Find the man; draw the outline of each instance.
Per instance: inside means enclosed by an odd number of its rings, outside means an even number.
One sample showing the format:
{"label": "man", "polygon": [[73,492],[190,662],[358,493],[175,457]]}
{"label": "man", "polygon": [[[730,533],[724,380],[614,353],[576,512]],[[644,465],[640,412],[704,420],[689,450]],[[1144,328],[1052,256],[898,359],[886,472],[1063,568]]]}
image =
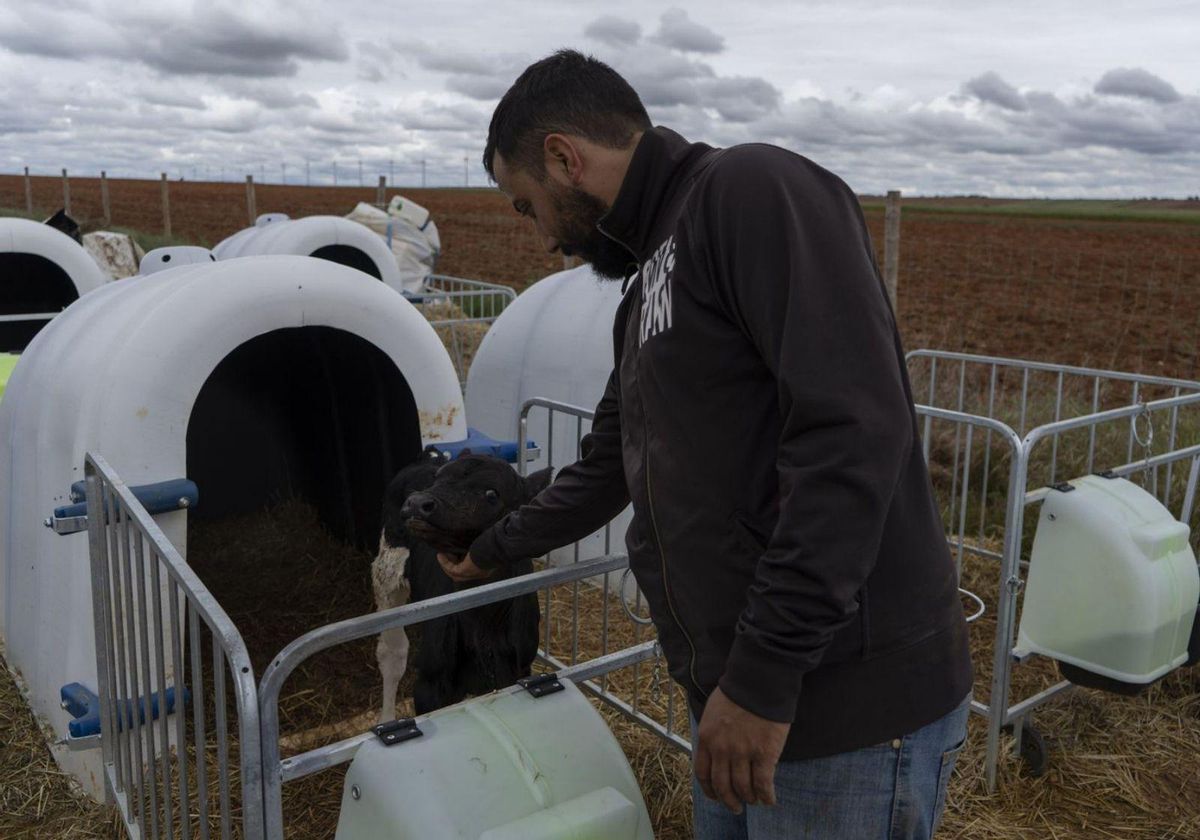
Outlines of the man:
{"label": "man", "polygon": [[607,65],[564,50],[529,67],[502,98],[491,122],[483,164],[518,212],[532,219],[548,250],[583,257],[604,277],[630,279],[614,325],[615,367],[578,461],[536,499],[479,537],[466,557],[440,557],[446,572],[460,582],[485,577],[512,558],[535,555],[590,534],[631,502],[635,515],[626,537],[631,566],[649,605],[672,676],[686,689],[694,719],[697,838],[929,838],[943,807],[947,777],[964,739],[972,674],[956,579],[922,454],[899,337],[856,198],[841,180],[800,156],[766,144],[714,149],[652,125],[635,91]]}

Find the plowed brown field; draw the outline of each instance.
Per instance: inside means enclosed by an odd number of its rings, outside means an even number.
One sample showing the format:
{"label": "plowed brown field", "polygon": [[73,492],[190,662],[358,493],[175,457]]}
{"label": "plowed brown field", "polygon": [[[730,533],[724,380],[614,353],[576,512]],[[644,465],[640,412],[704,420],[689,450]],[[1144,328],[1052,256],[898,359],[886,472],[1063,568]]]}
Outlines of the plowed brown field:
{"label": "plowed brown field", "polygon": [[[961,350],[1194,378],[1200,375],[1200,225],[1192,223],[1024,217],[953,211],[962,201],[945,200],[930,211],[927,200],[916,200],[903,217],[899,289],[899,316],[906,346]],[[562,266],[560,257],[544,253],[530,225],[516,216],[498,191],[490,189],[407,189],[402,192],[431,210],[441,233],[444,251],[438,269],[445,273],[506,283],[519,289]],[[184,240],[210,246],[248,224],[244,183],[170,182],[173,233]],[[357,201],[374,201],[375,188],[259,185],[256,194],[257,212],[283,212],[295,217],[313,214],[346,214]],[[115,180],[110,182],[113,224],[153,233],[163,229],[159,181]],[[72,178],[72,213],[87,226],[96,227],[101,215],[98,179]],[[62,204],[61,178],[33,178],[35,210],[48,213]],[[0,175],[0,207],[24,207],[22,178]],[[882,248],[883,213],[876,205],[865,211],[875,242]]]}

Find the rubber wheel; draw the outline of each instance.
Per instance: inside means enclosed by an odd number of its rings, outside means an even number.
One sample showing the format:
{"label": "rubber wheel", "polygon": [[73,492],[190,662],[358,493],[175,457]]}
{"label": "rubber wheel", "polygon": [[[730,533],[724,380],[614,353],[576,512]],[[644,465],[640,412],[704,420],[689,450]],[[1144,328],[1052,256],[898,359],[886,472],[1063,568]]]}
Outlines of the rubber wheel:
{"label": "rubber wheel", "polygon": [[1025,763],[1031,777],[1038,778],[1044,775],[1048,766],[1048,753],[1045,740],[1041,733],[1035,728],[1027,724],[1022,729],[1020,748],[1020,756]]}

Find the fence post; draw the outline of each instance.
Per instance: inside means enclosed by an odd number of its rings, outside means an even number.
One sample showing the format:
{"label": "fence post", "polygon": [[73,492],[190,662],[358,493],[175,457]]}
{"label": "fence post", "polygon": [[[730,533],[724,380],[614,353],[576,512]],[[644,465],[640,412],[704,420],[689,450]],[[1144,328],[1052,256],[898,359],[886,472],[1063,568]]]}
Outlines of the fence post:
{"label": "fence post", "polygon": [[376,203],[381,206],[386,203],[386,179],[384,175],[380,175],[379,178],[376,197]]}
{"label": "fence post", "polygon": [[62,169],[63,189],[63,208],[65,213],[69,216],[71,213],[70,186],[69,185],[68,170],[65,168]]}
{"label": "fence post", "polygon": [[246,195],[249,223],[250,226],[254,226],[257,217],[256,210],[256,200],[254,183],[252,174],[246,175]]}
{"label": "fence post", "polygon": [[896,310],[897,302],[898,266],[900,241],[901,193],[897,190],[889,190],[886,197],[885,208],[884,271],[885,284],[892,308]]}
{"label": "fence post", "polygon": [[100,178],[100,185],[103,223],[106,227],[111,225],[111,212],[109,190],[106,175],[106,171],[102,170]]}
{"label": "fence post", "polygon": [[172,236],[169,203],[169,190],[167,173],[163,172],[161,175],[161,192],[164,235],[168,237]]}
{"label": "fence post", "polygon": [[32,185],[28,165],[24,169],[24,182],[26,206],[26,211],[29,215],[33,215]]}

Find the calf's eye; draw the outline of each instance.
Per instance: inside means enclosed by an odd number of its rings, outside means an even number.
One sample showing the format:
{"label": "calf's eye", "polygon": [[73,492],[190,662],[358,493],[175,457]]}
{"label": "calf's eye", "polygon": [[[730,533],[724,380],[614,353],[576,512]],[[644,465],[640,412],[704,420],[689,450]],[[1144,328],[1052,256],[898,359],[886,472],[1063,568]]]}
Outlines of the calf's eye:
{"label": "calf's eye", "polygon": [[499,496],[497,492],[493,489],[487,489],[484,494],[485,498],[490,502],[495,502],[499,501]]}

